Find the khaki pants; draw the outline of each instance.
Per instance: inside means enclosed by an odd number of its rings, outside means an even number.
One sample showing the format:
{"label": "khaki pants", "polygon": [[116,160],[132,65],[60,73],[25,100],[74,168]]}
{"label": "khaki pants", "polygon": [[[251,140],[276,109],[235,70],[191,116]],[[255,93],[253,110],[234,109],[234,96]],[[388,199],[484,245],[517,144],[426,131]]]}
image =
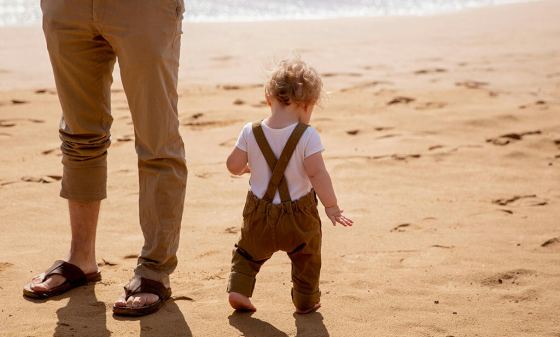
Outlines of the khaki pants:
{"label": "khaki pants", "polygon": [[187,172],[183,142],[180,135],[177,108],[177,86],[182,15],[184,10],[182,0],[71,0],[42,0],[43,27],[63,114],[59,131],[62,144],[63,179],[60,196],[79,201],[96,201],[106,198],[107,150],[110,144],[110,129],[112,121],[110,110],[110,90],[114,63],[118,58],[122,81],[129,105],[135,130],[135,145],[138,158],[140,223],[145,240],[136,271],[137,275],[169,284],[168,276],[177,265],[176,257],[185,193]]}
{"label": "khaki pants", "polygon": [[292,262],[292,280],[293,284],[292,297],[295,306],[303,310],[313,307],[320,299],[319,282],[321,263],[321,225],[317,207],[317,202],[314,192],[310,193],[294,202],[289,202],[276,205],[256,197],[253,193],[249,191],[243,214],[244,221],[240,238],[233,253],[231,272],[229,280],[228,292],[236,292],[251,298],[255,284],[255,278],[261,267],[275,252],[281,250],[287,252]]}

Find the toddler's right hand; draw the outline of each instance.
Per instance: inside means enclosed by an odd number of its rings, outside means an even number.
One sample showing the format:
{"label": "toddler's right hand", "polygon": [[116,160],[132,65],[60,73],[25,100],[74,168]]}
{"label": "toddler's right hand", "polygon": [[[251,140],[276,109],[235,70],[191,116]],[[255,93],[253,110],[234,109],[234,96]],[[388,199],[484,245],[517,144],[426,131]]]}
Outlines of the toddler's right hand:
{"label": "toddler's right hand", "polygon": [[337,222],[338,223],[344,226],[352,226],[354,221],[350,219],[341,214],[344,212],[336,205],[337,206],[325,207],[325,212],[327,216],[335,227]]}

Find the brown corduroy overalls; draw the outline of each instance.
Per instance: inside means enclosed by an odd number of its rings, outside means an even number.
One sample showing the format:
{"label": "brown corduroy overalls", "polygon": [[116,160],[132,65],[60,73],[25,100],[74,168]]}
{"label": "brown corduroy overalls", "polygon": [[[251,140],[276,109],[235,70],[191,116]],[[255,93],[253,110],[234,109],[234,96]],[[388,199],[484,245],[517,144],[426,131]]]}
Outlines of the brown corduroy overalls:
{"label": "brown corduroy overalls", "polygon": [[[309,309],[320,301],[319,281],[321,262],[321,223],[317,208],[317,200],[314,190],[295,201],[291,200],[284,172],[299,140],[308,126],[300,123],[290,136],[278,160],[267,142],[260,123],[254,123],[253,130],[256,140],[272,172],[272,176],[264,196],[261,200],[249,190],[243,212],[243,224],[240,238],[233,252],[232,264],[228,287],[228,292],[235,292],[251,297],[255,286],[255,278],[264,262],[279,250],[287,252],[292,262],[292,300],[297,308],[303,310]],[[271,203],[278,189],[281,199],[280,205]]]}

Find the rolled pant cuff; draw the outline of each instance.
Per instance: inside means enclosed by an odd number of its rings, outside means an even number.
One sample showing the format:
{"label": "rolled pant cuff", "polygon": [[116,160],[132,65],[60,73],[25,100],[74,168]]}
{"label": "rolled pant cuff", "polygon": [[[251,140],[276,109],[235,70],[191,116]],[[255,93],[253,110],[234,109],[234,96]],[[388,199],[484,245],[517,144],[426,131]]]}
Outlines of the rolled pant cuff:
{"label": "rolled pant cuff", "polygon": [[147,267],[142,265],[138,265],[134,271],[135,275],[135,276],[144,278],[160,282],[167,288],[171,287],[170,286],[170,279],[168,274],[160,271],[156,271],[148,268]]}
{"label": "rolled pant cuff", "polygon": [[303,293],[292,288],[292,300],[295,306],[300,310],[306,310],[311,308],[318,303],[319,303],[321,294],[319,290],[311,294]]}
{"label": "rolled pant cuff", "polygon": [[101,200],[106,198],[106,194],[107,168],[104,166],[77,168],[73,168],[65,166],[63,170],[63,177],[61,187],[60,196],[65,199],[88,202]]}
{"label": "rolled pant cuff", "polygon": [[237,272],[231,272],[229,279],[227,290],[228,293],[234,292],[239,293],[245,296],[250,297],[252,296],[256,281],[256,279],[247,275]]}

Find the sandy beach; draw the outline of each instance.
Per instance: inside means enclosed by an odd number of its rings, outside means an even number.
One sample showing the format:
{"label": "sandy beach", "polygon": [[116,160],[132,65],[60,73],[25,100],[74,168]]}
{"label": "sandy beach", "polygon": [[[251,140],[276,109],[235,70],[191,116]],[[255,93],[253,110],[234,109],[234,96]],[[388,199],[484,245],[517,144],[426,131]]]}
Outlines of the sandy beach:
{"label": "sandy beach", "polygon": [[[208,336],[296,336],[300,337],[343,336],[513,336],[560,337],[560,36],[560,2],[551,0],[483,8],[436,16],[371,18],[253,23],[189,23],[184,26],[179,104],[181,131],[186,144],[189,177],[177,271],[172,276],[173,297],[159,313],[139,319],[114,319],[110,309],[131,274],[143,239],[138,222],[137,166],[130,112],[116,72],[112,100],[114,122],[109,157],[108,199],[102,203],[97,248],[103,282],[82,287],[43,303],[23,299],[21,286],[67,253],[69,230],[66,201],[58,196],[62,168],[57,129],[61,114],[41,27],[0,28],[0,337]],[[332,227],[322,211],[323,227],[322,307],[316,314],[296,316],[290,298],[290,259],[278,252],[259,273],[253,302],[259,309],[254,315],[234,313],[227,303],[226,286],[232,249],[238,234],[248,177],[231,177],[224,162],[243,124],[266,117],[262,84],[271,63],[296,53],[322,73],[328,94],[311,121],[321,133],[327,163],[344,212],[356,221],[353,228]]]}

